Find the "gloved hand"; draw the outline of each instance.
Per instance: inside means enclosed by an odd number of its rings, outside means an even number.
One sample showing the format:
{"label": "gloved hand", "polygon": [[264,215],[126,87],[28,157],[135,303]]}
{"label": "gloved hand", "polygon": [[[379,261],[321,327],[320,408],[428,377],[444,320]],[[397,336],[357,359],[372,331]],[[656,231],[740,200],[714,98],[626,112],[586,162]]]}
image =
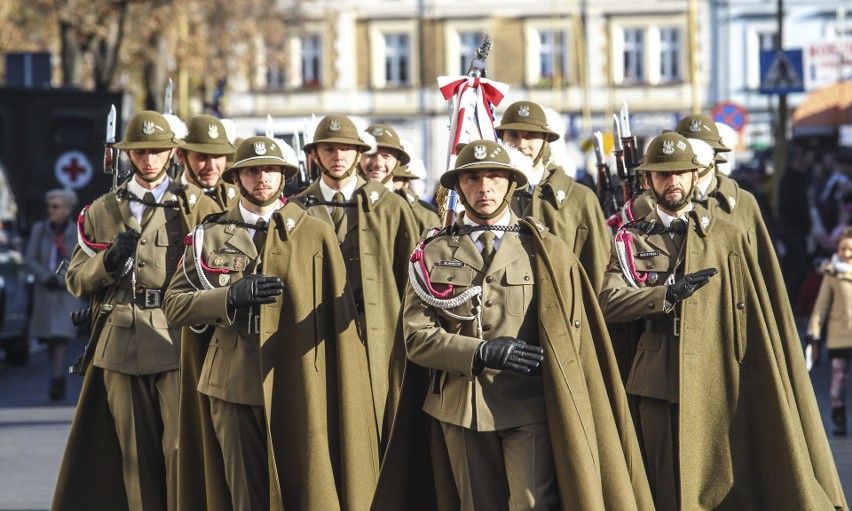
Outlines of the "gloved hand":
{"label": "gloved hand", "polygon": [[821,339],[817,336],[809,333],[805,335],[805,341],[810,345],[811,349],[811,353],[812,365],[815,366],[819,364],[820,359],[821,343]]}
{"label": "gloved hand", "polygon": [[135,230],[128,230],[118,235],[112,244],[108,247],[104,253],[104,266],[107,272],[111,273],[115,271],[130,257],[134,254],[139,236],[139,232]]}
{"label": "gloved hand", "polygon": [[238,309],[266,303],[274,303],[275,296],[283,294],[283,283],[280,278],[273,276],[267,276],[255,274],[245,276],[235,283],[228,289],[227,296],[227,304],[229,308]]}
{"label": "gloved hand", "polygon": [[710,278],[720,271],[715,268],[709,268],[686,275],[677,280],[667,288],[665,299],[669,304],[674,305],[691,296],[695,291],[708,283]]}
{"label": "gloved hand", "polygon": [[478,375],[486,368],[502,370],[510,370],[527,375],[540,373],[540,365],[544,358],[544,351],[542,347],[527,344],[523,341],[509,337],[499,337],[480,343],[474,355],[473,364],[473,374]]}

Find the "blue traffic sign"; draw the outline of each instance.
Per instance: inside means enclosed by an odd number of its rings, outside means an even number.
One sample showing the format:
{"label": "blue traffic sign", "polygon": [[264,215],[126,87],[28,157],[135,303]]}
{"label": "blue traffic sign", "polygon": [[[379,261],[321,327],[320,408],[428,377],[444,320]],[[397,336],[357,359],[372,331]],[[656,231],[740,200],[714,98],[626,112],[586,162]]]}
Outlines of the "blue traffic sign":
{"label": "blue traffic sign", "polygon": [[804,91],[804,82],[802,50],[785,50],[774,49],[770,50],[762,50],[760,54],[760,94],[785,94]]}

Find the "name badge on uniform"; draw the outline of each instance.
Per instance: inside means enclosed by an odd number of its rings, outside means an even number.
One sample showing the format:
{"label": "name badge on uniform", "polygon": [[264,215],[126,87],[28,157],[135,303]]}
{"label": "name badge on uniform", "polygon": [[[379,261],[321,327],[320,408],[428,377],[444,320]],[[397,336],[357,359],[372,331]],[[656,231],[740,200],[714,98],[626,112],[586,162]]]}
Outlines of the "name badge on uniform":
{"label": "name badge on uniform", "polygon": [[636,257],[641,258],[655,257],[660,255],[659,249],[654,251],[637,252]]}
{"label": "name badge on uniform", "polygon": [[437,266],[444,267],[451,267],[460,268],[465,266],[465,263],[461,261],[445,260],[440,260],[437,264]]}

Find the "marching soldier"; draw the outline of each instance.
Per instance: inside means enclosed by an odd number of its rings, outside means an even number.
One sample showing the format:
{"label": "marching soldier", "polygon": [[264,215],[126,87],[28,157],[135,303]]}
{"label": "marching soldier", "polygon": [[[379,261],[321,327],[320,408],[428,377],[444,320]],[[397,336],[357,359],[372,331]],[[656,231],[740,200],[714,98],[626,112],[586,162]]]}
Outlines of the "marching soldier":
{"label": "marching soldier", "polygon": [[380,183],[365,181],[355,174],[360,154],[371,148],[359,138],[358,130],[348,117],[341,115],[329,115],[319,122],[311,143],[305,145],[304,150],[320,169],[321,177],[297,197],[307,209],[308,214],[334,227],[346,267],[348,279],[358,310],[362,334],[367,346],[371,381],[378,426],[381,430],[388,385],[388,368],[393,336],[397,325],[401,295],[407,281],[407,263],[417,238],[417,225],[405,200],[390,191]]}
{"label": "marching soldier", "polygon": [[84,365],[85,379],[67,447],[54,500],[54,509],[114,509],[126,506],[134,510],[176,509],[176,463],[179,378],[180,330],[168,324],[161,306],[164,291],[183,252],[183,239],[194,225],[218,208],[195,185],[180,185],[165,174],[178,143],[164,117],[155,111],[143,111],[132,118],[127,126],[124,139],[115,146],[127,152],[134,176],[115,191],[102,196],[80,214],[79,245],[75,248],[67,275],[67,286],[74,295],[93,298],[94,317],[91,343],[96,343],[91,364]]}
{"label": "marching soldier", "polygon": [[234,154],[235,148],[228,139],[225,127],[219,119],[209,115],[197,115],[190,120],[188,126],[188,133],[177,151],[177,156],[184,168],[181,180],[183,184],[192,184],[204,189],[204,193],[213,199],[219,206],[222,211],[233,209],[239,200],[239,192],[236,186],[221,179],[222,173],[226,167],[228,157]]}
{"label": "marching soldier", "polygon": [[[642,468],[627,461],[640,455],[624,394],[592,287],[572,251],[535,219],[519,220],[508,206],[516,187],[525,185],[528,177],[512,165],[507,150],[496,142],[481,140],[466,145],[459,153],[455,168],[443,173],[441,185],[457,191],[466,209],[454,226],[422,240],[411,259],[417,274],[407,286],[403,308],[402,340],[408,359],[401,396],[373,505],[375,510],[418,509],[652,509],[651,498]],[[433,374],[431,390],[424,383],[422,367]],[[553,304],[567,302],[567,309]]]}
{"label": "marching soldier", "polygon": [[[236,208],[209,218],[195,230],[179,271],[166,294],[165,311],[170,322],[186,326],[208,325],[213,331],[196,389],[208,399],[208,409],[187,420],[196,424],[194,435],[204,435],[205,423],[212,425],[215,441],[210,437],[204,447],[218,449],[219,455],[206,452],[197,462],[180,457],[193,466],[195,477],[181,481],[181,504],[189,507],[192,501],[183,494],[205,495],[209,486],[225,487],[233,509],[358,509],[367,507],[378,474],[377,440],[364,346],[357,335],[354,304],[346,290],[345,267],[332,229],[281,198],[284,182],[295,175],[298,163],[286,160],[280,142],[264,137],[251,137],[239,144],[234,165],[225,170],[224,181],[235,180],[243,194]],[[212,499],[200,506],[207,508],[224,504]]]}
{"label": "marching soldier", "polygon": [[785,354],[758,261],[745,235],[728,221],[691,201],[701,165],[687,139],[671,131],[653,139],[638,170],[644,173],[645,184],[654,198],[654,209],[645,216],[623,225],[615,236],[612,259],[600,295],[601,307],[607,322],[640,322],[641,332],[625,389],[637,402],[637,422],[648,477],[657,509],[772,509],[779,508],[816,509],[845,508],[845,502],[825,435],[813,431],[807,425],[820,418],[806,371],[801,379],[804,362],[801,352]]}
{"label": "marching soldier", "polygon": [[551,160],[549,144],[561,136],[549,127],[545,112],[538,104],[528,101],[518,101],[507,107],[496,130],[502,140],[515,146],[533,162],[533,170],[530,174],[528,188],[516,190],[511,209],[520,217],[531,216],[540,220],[554,234],[563,240],[573,251],[588,274],[594,288],[599,289],[608,258],[610,234],[597,198],[588,187],[580,185]]}

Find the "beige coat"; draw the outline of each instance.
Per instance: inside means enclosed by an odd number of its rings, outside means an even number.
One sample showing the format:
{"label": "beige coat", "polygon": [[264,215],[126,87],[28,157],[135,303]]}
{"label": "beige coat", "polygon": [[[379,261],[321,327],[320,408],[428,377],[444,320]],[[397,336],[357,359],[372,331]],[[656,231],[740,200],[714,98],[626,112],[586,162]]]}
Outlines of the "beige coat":
{"label": "beige coat", "polygon": [[808,325],[808,333],[822,339],[822,327],[827,326],[826,338],[828,349],[835,349],[852,348],[852,273],[840,273],[834,265],[829,264],[826,268],[815,304]]}

